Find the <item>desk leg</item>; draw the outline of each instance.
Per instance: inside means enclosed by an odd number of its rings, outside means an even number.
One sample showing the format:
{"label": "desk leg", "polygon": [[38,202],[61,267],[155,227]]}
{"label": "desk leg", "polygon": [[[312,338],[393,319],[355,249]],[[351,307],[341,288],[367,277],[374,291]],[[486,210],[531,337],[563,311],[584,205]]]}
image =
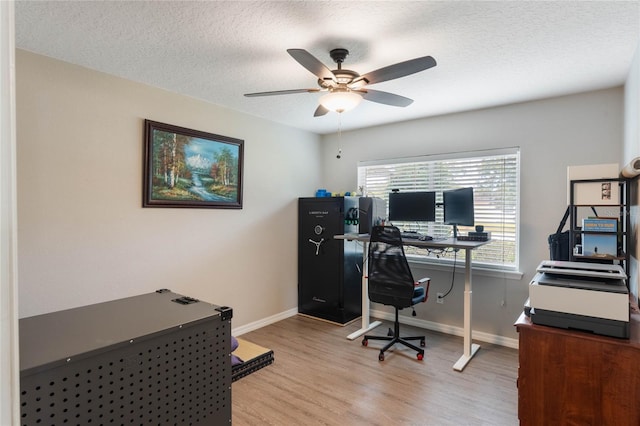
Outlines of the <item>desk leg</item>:
{"label": "desk leg", "polygon": [[367,277],[368,265],[368,242],[363,242],[363,255],[362,278],[362,309],[361,317],[362,325],[360,329],[348,335],[346,339],[353,340],[382,324],[380,321],[375,321],[370,324],[370,305],[368,295],[368,281]]}
{"label": "desk leg", "polygon": [[465,249],[465,278],[464,301],[464,352],[458,361],[454,364],[453,369],[457,371],[462,371],[471,359],[480,348],[480,346],[472,343],[472,329],[471,325],[472,313],[472,286],[471,249]]}

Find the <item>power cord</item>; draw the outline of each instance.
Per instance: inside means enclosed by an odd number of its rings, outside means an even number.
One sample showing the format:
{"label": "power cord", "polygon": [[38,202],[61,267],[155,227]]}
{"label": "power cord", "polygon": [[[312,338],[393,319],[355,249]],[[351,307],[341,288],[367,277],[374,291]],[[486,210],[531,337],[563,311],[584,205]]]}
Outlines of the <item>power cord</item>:
{"label": "power cord", "polygon": [[[355,265],[356,269],[361,276],[365,273],[364,272],[361,268],[359,263],[356,263]],[[364,259],[363,260],[362,266],[364,267],[364,263],[365,265],[369,258],[369,253],[366,253],[366,255]],[[357,242],[357,244],[362,246],[364,250],[364,244]]]}
{"label": "power cord", "polygon": [[440,256],[441,255],[445,255],[451,249],[447,248],[440,248],[436,249],[428,248],[424,248],[424,250],[426,250],[428,256],[432,255],[433,253],[438,259]]}
{"label": "power cord", "polygon": [[450,287],[446,293],[442,295],[441,299],[442,298],[443,299],[452,291],[454,284],[456,269],[457,255],[457,251],[459,250],[454,250],[454,262],[453,267],[452,278]]}

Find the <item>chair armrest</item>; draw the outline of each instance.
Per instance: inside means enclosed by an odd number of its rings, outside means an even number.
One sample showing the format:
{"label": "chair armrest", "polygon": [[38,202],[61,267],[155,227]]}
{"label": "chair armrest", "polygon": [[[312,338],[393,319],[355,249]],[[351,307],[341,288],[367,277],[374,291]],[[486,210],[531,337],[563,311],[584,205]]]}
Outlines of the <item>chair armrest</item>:
{"label": "chair armrest", "polygon": [[424,287],[425,289],[425,294],[423,302],[426,302],[428,298],[429,289],[430,287],[430,283],[431,279],[426,277],[419,280],[415,283],[415,287],[416,286],[427,283],[426,284]]}

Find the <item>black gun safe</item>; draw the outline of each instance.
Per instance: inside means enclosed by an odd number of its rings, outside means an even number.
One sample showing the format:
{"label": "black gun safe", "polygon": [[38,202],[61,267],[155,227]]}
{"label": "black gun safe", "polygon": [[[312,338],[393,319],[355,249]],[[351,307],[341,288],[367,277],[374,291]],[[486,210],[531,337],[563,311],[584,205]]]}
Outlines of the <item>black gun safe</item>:
{"label": "black gun safe", "polygon": [[19,319],[20,351],[21,425],[122,425],[126,424],[183,425],[229,425],[231,421],[231,309],[210,304],[164,290],[156,292],[27,318]]}
{"label": "black gun safe", "polygon": [[298,312],[310,316],[341,324],[345,324],[361,316],[362,291],[361,287],[362,251],[362,244],[354,241],[338,240],[334,239],[335,235],[358,232],[359,212],[359,197],[318,197],[318,198],[299,198],[298,263]]}

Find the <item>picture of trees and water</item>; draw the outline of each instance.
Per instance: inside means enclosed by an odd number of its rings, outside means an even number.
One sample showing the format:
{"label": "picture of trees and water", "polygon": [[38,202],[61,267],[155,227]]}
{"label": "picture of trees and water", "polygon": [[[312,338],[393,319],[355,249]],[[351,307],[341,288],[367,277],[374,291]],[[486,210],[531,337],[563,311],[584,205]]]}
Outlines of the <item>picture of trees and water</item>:
{"label": "picture of trees and water", "polygon": [[239,203],[241,145],[227,142],[201,138],[180,133],[154,128],[152,131],[150,171],[151,178],[150,199],[154,201],[163,201],[210,202],[215,205],[227,203]]}

